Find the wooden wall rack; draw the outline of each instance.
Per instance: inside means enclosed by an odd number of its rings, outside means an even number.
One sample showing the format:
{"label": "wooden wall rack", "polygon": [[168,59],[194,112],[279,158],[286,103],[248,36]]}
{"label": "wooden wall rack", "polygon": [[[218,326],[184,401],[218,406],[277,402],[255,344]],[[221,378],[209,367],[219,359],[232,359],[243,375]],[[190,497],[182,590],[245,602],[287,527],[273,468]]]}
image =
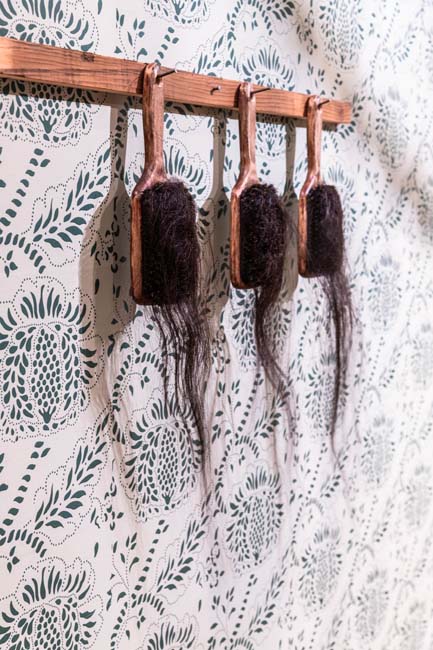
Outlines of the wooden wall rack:
{"label": "wooden wall rack", "polygon": [[[80,51],[26,42],[0,36],[0,76],[20,80],[127,95],[142,96],[142,84],[144,63]],[[165,100],[213,108],[237,109],[237,92],[240,81],[226,79],[183,71],[164,77]],[[306,106],[308,95],[273,88],[256,96],[257,112],[295,118],[304,118],[306,114]],[[349,123],[351,119],[351,103],[331,100],[323,108],[323,121],[330,124]],[[168,72],[170,68],[161,67],[161,73]],[[254,90],[262,90],[262,86],[254,85]]]}

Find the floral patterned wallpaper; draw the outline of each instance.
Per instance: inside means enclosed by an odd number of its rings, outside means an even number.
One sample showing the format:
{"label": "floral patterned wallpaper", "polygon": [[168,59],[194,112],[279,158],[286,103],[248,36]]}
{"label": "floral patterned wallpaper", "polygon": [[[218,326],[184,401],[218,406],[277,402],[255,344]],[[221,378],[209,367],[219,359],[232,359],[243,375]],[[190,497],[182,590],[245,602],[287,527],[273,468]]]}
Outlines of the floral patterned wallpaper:
{"label": "floral patterned wallpaper", "polygon": [[[165,115],[165,156],[170,173],[184,178],[200,207],[198,229],[205,262],[203,278],[213,336],[213,363],[207,396],[209,473],[200,471],[200,441],[190,422],[182,423],[174,397],[163,398],[162,377],[169,360],[161,356],[156,330],[145,309],[135,307],[129,296],[129,196],[143,165],[143,141],[139,100],[9,80],[0,80],[0,269],[3,288],[0,305],[0,645],[7,650],[181,650],[287,649],[296,650],[426,650],[433,647],[433,471],[431,466],[433,414],[433,150],[432,139],[433,1],[419,0],[155,0],[3,0],[0,4],[0,35],[168,65],[352,101],[354,121],[324,134],[324,177],[338,187],[344,203],[349,271],[357,317],[350,368],[333,449],[328,434],[335,360],[320,288],[312,281],[296,279],[288,267],[287,284],[272,328],[288,377],[286,395],[275,395],[256,365],[250,292],[233,291],[229,285],[228,204],[239,164],[236,114],[170,104]],[[293,216],[306,169],[305,131],[299,124],[271,117],[258,124],[258,160],[261,179],[276,184]]]}

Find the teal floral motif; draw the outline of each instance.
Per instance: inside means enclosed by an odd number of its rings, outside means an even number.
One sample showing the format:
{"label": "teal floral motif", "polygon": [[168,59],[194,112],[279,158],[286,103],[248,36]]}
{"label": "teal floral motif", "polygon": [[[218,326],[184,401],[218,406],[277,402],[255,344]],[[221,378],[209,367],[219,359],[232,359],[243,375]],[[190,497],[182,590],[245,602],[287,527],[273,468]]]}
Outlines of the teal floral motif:
{"label": "teal floral motif", "polygon": [[224,332],[224,328],[220,325],[216,330],[212,341],[211,350],[213,371],[218,374],[222,374],[230,363],[230,359],[228,352],[227,338]]}
{"label": "teal floral motif", "polygon": [[372,424],[368,428],[363,437],[363,451],[361,455],[361,470],[365,478],[368,485],[376,489],[386,481],[389,473],[395,450],[395,438],[394,434],[395,424],[392,420],[383,416],[379,416],[373,420]]}
{"label": "teal floral motif", "polygon": [[108,432],[113,420],[107,415],[103,414],[96,426],[88,429],[85,436],[78,441],[71,456],[61,468],[48,476],[43,487],[38,490],[33,499],[34,517],[25,528],[42,532],[52,543],[59,544],[68,536],[76,532],[91,507],[93,492],[100,479],[107,460]]}
{"label": "teal floral motif", "polygon": [[343,224],[346,237],[356,229],[357,220],[357,216],[359,212],[359,207],[355,191],[355,183],[352,176],[338,164],[334,164],[329,166],[326,172],[326,182],[337,187],[343,208],[344,219]]}
{"label": "teal floral motif", "polygon": [[211,76],[222,76],[225,65],[226,29],[224,28],[219,31],[203,44],[199,47],[193,58],[187,61],[179,63],[179,68]]}
{"label": "teal floral motif", "polygon": [[394,88],[389,88],[388,93],[381,96],[378,100],[378,114],[376,120],[376,132],[377,138],[381,151],[381,161],[392,169],[400,167],[404,161],[410,137],[410,131],[407,121],[409,113],[408,104],[407,100],[401,95],[398,89]]}
{"label": "teal floral motif", "polygon": [[[0,559],[5,561],[9,574],[22,559],[22,550],[26,556],[30,547],[39,558],[45,558],[50,547],[61,545],[69,537],[76,533],[88,514],[92,506],[96,507],[97,501],[94,497],[94,492],[101,478],[106,462],[109,436],[107,430],[113,425],[110,416],[103,413],[95,427],[89,427],[84,437],[79,440],[70,456],[63,465],[48,475],[44,485],[37,490],[32,499],[26,489],[30,481],[41,474],[41,464],[50,451],[41,440],[35,442],[31,455],[31,466],[27,465],[18,490],[23,495],[19,501],[14,500],[7,511],[9,516],[3,519],[0,529]],[[23,518],[31,513],[30,519],[23,524]],[[110,515],[108,511],[104,515],[107,520]],[[4,498],[5,512],[7,506]],[[15,544],[19,538],[20,544]]]}
{"label": "teal floral motif", "polygon": [[[246,79],[266,87],[276,87],[291,90],[295,87],[294,68],[290,60],[282,55],[275,44],[267,39],[261,39],[254,49],[246,49],[240,58],[241,70]],[[287,125],[276,119],[267,117],[265,121],[257,121],[257,144],[260,154],[272,158],[278,158],[285,154],[287,146]]]}
{"label": "teal floral motif", "polygon": [[[67,141],[69,145],[78,143],[82,135],[89,133],[93,123],[93,116],[99,109],[102,97],[92,92],[41,84],[20,82],[12,80],[1,80],[0,123],[3,133],[13,139],[26,139],[33,142],[44,141],[53,146],[60,146]],[[73,3],[49,0],[18,0],[14,3],[0,3],[0,36],[7,36],[31,42],[87,51],[95,48],[98,37],[94,19],[91,13],[86,10],[80,0]]]}
{"label": "teal floral motif", "polygon": [[[129,642],[126,647],[131,646],[131,640],[134,630],[143,630],[138,638],[145,637],[151,648],[155,641],[154,632],[159,642],[173,641],[177,633],[173,627],[167,620],[169,639],[161,640],[160,622],[171,618],[165,616],[168,605],[182,598],[194,579],[197,580],[198,559],[206,532],[206,524],[209,518],[209,496],[194,514],[186,520],[184,529],[178,539],[172,544],[167,543],[167,532],[171,529],[167,520],[159,519],[153,533],[148,539],[144,551],[138,544],[139,539],[138,530],[125,538],[117,536],[112,548],[113,554],[113,569],[110,575],[111,586],[108,592],[107,610],[114,610],[118,607],[111,638],[110,648],[124,647],[121,641],[126,636]],[[191,619],[182,633],[184,640],[188,637],[195,640],[197,629],[195,619]],[[148,629],[154,631],[147,636]],[[175,646],[176,650],[182,646]],[[155,568],[157,573],[155,580]]]}
{"label": "teal floral motif", "polygon": [[0,245],[3,252],[0,258],[6,279],[19,268],[16,262],[16,253],[20,249],[30,258],[38,269],[46,270],[42,262],[42,256],[38,254],[38,250],[31,241],[26,241],[26,238],[13,232],[13,227],[17,220],[18,213],[18,209],[22,208],[23,202],[31,186],[29,179],[34,180],[37,174],[51,162],[48,158],[43,158],[44,151],[36,147],[33,151],[33,155],[28,162],[18,185],[15,189],[13,196],[6,197],[9,189],[5,183],[0,181],[0,188],[5,191],[2,194],[2,213],[0,219]]}
{"label": "teal floral motif", "polygon": [[[22,179],[10,200],[10,205],[5,210],[4,217],[0,219],[0,242],[3,246],[4,271],[7,276],[13,271],[19,271],[22,264],[30,262],[41,275],[49,264],[63,267],[74,259],[81,252],[78,243],[84,239],[86,227],[91,234],[90,240],[100,240],[102,236],[99,232],[99,220],[105,210],[111,182],[110,159],[110,148],[104,143],[97,152],[78,165],[71,177],[64,183],[48,188],[42,196],[37,196],[31,211],[31,222],[29,228],[23,232],[15,232],[20,225],[17,216],[17,200],[21,205],[26,189],[26,178]],[[35,157],[31,159],[29,167],[46,167],[50,161],[42,158],[43,150],[35,149]],[[89,243],[86,238],[83,248]]]}
{"label": "teal floral motif", "polygon": [[[227,66],[231,66],[239,78],[243,78],[245,74],[243,67],[245,57],[249,57],[253,52],[257,50],[258,40],[261,40],[264,47],[270,42],[275,49],[275,43],[270,39],[277,33],[286,29],[290,18],[294,12],[295,3],[290,0],[237,0],[227,15],[227,51],[228,57]],[[271,61],[265,61],[262,52],[260,67],[272,65]],[[274,69],[273,74],[277,74]]]}
{"label": "teal floral motif", "polygon": [[239,352],[240,362],[243,368],[247,369],[256,367],[257,361],[257,356],[254,332],[254,326],[255,310],[254,312],[255,297],[253,291],[240,291],[233,288],[232,295],[234,305],[232,309],[231,318],[231,324],[234,334],[233,339]]}
{"label": "teal floral motif", "polygon": [[[29,451],[21,455],[19,461],[15,462],[13,467],[14,479],[19,477],[15,495],[11,490],[2,496],[1,504],[2,508],[2,521],[0,527],[0,543],[1,551],[0,560],[6,564],[7,571],[11,573],[20,561],[20,553],[26,543],[37,549],[37,554],[41,557],[45,554],[47,549],[42,541],[34,533],[34,529],[31,530],[29,535],[19,527],[16,526],[16,521],[23,513],[24,508],[29,504],[29,500],[24,497],[30,487],[38,478],[40,464],[44,465],[43,459],[50,453],[50,449],[43,440],[35,440]],[[1,465],[0,470],[4,469],[5,454],[1,454]],[[9,486],[3,483],[1,491],[7,490]],[[13,452],[5,457],[13,458]],[[9,449],[13,450],[13,444]],[[19,540],[20,544],[15,544]]]}
{"label": "teal floral motif", "polygon": [[101,344],[93,333],[93,308],[88,298],[79,293],[67,294],[60,282],[51,277],[39,282],[29,280],[23,282],[12,303],[3,303],[0,321],[0,376],[1,380],[0,401],[2,408],[0,419],[4,436],[18,437],[42,433],[46,435],[62,429],[76,420],[80,412],[87,406],[90,388],[96,383],[100,370],[99,364],[102,351]]}
{"label": "teal floral motif", "polygon": [[[419,189],[416,208],[417,218],[422,235],[426,243],[430,245],[433,243],[433,216],[431,208],[433,197],[433,175],[429,175],[424,184]],[[429,145],[426,147],[425,154],[426,162],[430,160],[433,156],[433,150]]]}
{"label": "teal floral motif", "polygon": [[329,59],[338,66],[343,69],[351,69],[358,63],[359,53],[362,47],[365,36],[365,28],[361,22],[362,10],[362,4],[354,0],[332,0],[320,6],[319,20],[323,37],[325,41],[325,50]]}
{"label": "teal floral motif", "polygon": [[0,90],[2,97],[0,104],[0,121],[2,132],[13,140],[28,141],[36,143],[40,142],[49,146],[62,146],[66,142],[71,146],[78,144],[83,135],[90,133],[93,125],[93,117],[99,110],[103,96],[92,92],[79,89],[21,82],[12,80],[0,80]]}
{"label": "teal floral motif", "polygon": [[[305,410],[312,424],[311,430],[316,435],[327,437],[331,429],[332,417],[333,417],[335,382],[335,368],[336,358],[334,352],[320,353],[318,360],[309,368],[307,378],[308,383],[305,392]],[[345,399],[343,394],[340,399]]]}
{"label": "teal floral motif", "polygon": [[291,91],[294,87],[294,67],[290,60],[285,56],[284,58],[275,43],[266,38],[262,38],[257,44],[256,48],[245,50],[240,59],[241,69],[247,79],[264,86],[283,88]]}
{"label": "teal floral motif", "polygon": [[405,487],[406,496],[404,506],[404,513],[407,525],[411,530],[419,530],[424,524],[429,513],[433,494],[432,475],[431,468],[425,464],[420,464],[416,466]]}
{"label": "teal floral motif", "polygon": [[236,55],[236,47],[237,35],[241,33],[243,38],[238,40],[245,40],[246,32],[248,42],[257,42],[257,33],[266,33],[269,37],[273,35],[274,31],[281,31],[281,29],[294,14],[295,4],[292,0],[237,0],[233,7],[227,16],[228,30],[228,46],[230,61],[231,65],[240,73],[240,64]]}
{"label": "teal floral motif", "polygon": [[138,412],[127,430],[125,455],[122,465],[122,479],[134,512],[139,520],[144,520],[153,515],[172,510],[179,506],[188,496],[196,483],[201,460],[201,446],[193,425],[191,415],[185,417],[186,426],[173,396],[167,402],[156,393],[144,412]]}
{"label": "teal floral motif", "polygon": [[[204,161],[199,154],[190,154],[183,143],[173,138],[169,138],[164,150],[164,159],[167,172],[170,176],[181,178],[198,203],[202,197],[203,201],[210,190],[210,178],[207,164]],[[141,175],[144,159],[144,153],[137,153],[131,162],[128,171],[126,182],[128,190],[132,190]]]}
{"label": "teal floral motif", "polygon": [[215,614],[216,620],[211,627],[212,635],[208,640],[207,650],[254,650],[260,645],[266,646],[265,640],[272,626],[283,586],[286,570],[284,557],[283,566],[272,572],[266,582],[266,591],[261,589],[254,605],[250,604],[252,595],[257,593],[256,587],[258,579],[254,572],[248,576],[248,580],[241,591],[242,599],[238,601],[234,598],[236,592],[234,587],[229,588],[213,599],[212,608]]}
{"label": "teal floral motif", "polygon": [[[418,599],[412,597],[407,605],[406,601],[399,606],[407,611],[402,621],[401,616],[396,616],[395,624],[396,632],[394,644],[401,650],[415,650],[424,646],[428,629],[429,615],[425,603]],[[399,607],[398,611],[400,614],[401,610]]]}
{"label": "teal floral motif", "polygon": [[398,310],[402,296],[402,289],[400,285],[400,264],[387,254],[383,254],[370,272],[371,285],[368,294],[368,299],[372,312],[373,320],[377,327],[385,329],[391,326],[395,321],[398,314]]}
{"label": "teal floral motif", "polygon": [[148,53],[145,47],[143,47],[143,41],[145,34],[145,20],[140,20],[135,17],[133,21],[129,20],[127,15],[123,14],[116,7],[116,24],[118,35],[118,40],[119,44],[115,48],[115,55],[119,54],[124,58],[134,60],[142,60]]}
{"label": "teal floral motif", "polygon": [[206,560],[206,578],[210,586],[214,588],[218,586],[220,579],[224,574],[221,561],[222,551],[219,541],[218,534],[218,529],[217,529],[214,536],[214,542],[210,550],[210,553]]}
{"label": "teal floral motif", "polygon": [[66,1],[34,0],[17,0],[13,3],[2,3],[0,10],[0,36],[8,36],[24,41],[73,49],[77,48],[87,51],[95,47],[97,40],[97,32],[94,17],[84,6],[81,0]]}
{"label": "teal floral motif", "polygon": [[159,622],[151,625],[144,641],[137,650],[186,650],[194,648],[200,650],[202,646],[196,644],[196,638],[198,629],[198,625],[196,619],[186,614],[183,619],[179,620],[173,615],[162,616]]}
{"label": "teal floral motif", "polygon": [[0,621],[0,645],[7,650],[41,650],[45,648],[52,650],[78,650],[94,647],[102,622],[102,598],[94,593],[95,574],[89,563],[77,559],[69,565],[59,558],[52,558],[26,570],[16,592],[8,600],[8,604],[3,603]]}
{"label": "teal floral motif", "polygon": [[216,0],[195,0],[192,2],[188,0],[145,0],[145,8],[155,16],[160,16],[170,22],[175,22],[181,25],[187,25],[195,27],[199,26],[209,18],[210,14],[210,6]]}
{"label": "teal floral motif", "polygon": [[[257,356],[254,330],[255,314],[255,295],[253,290],[249,291],[243,291],[231,289],[231,298],[230,324],[233,334],[233,341],[239,356],[241,367],[248,370],[257,366]],[[270,316],[268,325],[273,343],[277,352],[281,351],[287,340],[289,333],[291,318],[289,305],[282,301]]]}
{"label": "teal floral motif", "polygon": [[297,34],[301,43],[305,48],[310,57],[318,47],[315,39],[314,24],[315,26],[314,12],[312,8],[305,14],[299,13],[297,17],[297,29],[296,27]]}
{"label": "teal floral motif", "polygon": [[272,473],[264,466],[259,466],[248,473],[242,484],[238,485],[229,498],[228,507],[228,519],[226,529],[226,545],[228,553],[234,564],[236,570],[242,572],[263,563],[272,550],[278,538],[282,519],[281,485],[279,475]]}
{"label": "teal floral motif", "polygon": [[426,390],[430,388],[433,375],[433,328],[429,322],[424,322],[419,327],[412,341],[411,369],[416,385],[421,389]]}
{"label": "teal floral motif", "polygon": [[[280,159],[286,147],[288,142],[293,142],[295,132],[293,122],[283,122],[274,116],[268,116],[264,122],[257,122],[256,138],[257,146],[257,152],[264,157],[274,160]],[[266,170],[268,174],[270,172]]]}
{"label": "teal floral motif", "polygon": [[197,153],[192,155],[189,153],[184,143],[173,139],[163,153],[166,167],[168,175],[182,178],[190,191],[193,195],[196,201],[206,197],[210,189],[210,181],[208,167],[202,157]]}
{"label": "teal floral motif", "polygon": [[389,603],[388,578],[386,571],[375,568],[369,572],[357,594],[357,608],[355,618],[355,628],[357,633],[362,640],[366,642],[372,642],[378,635],[384,623],[385,613]]}
{"label": "teal floral motif", "polygon": [[300,593],[307,610],[321,608],[327,605],[328,601],[336,587],[342,564],[342,553],[339,547],[340,535],[340,530],[325,526],[315,532],[312,540],[302,552],[302,574],[300,580]]}

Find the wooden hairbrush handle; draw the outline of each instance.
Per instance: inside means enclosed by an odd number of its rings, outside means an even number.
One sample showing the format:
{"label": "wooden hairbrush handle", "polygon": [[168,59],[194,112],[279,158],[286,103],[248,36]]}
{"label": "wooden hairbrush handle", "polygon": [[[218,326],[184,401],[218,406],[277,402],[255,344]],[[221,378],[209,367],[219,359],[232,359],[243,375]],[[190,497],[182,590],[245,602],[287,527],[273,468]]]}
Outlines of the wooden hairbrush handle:
{"label": "wooden hairbrush handle", "polygon": [[143,95],[142,99],[143,117],[143,127],[145,150],[145,162],[143,174],[136,188],[139,192],[143,183],[149,186],[149,179],[152,179],[152,184],[166,179],[166,174],[164,165],[163,150],[164,108],[164,87],[162,78],[158,79],[160,67],[158,63],[151,63],[146,66],[143,79]]}
{"label": "wooden hairbrush handle", "polygon": [[307,103],[307,145],[308,167],[308,176],[315,179],[317,185],[321,180],[321,142],[323,119],[321,107],[321,103],[324,99],[317,96],[311,96]]}
{"label": "wooden hairbrush handle", "polygon": [[256,153],[255,149],[256,143],[256,99],[254,94],[252,94],[252,85],[248,82],[240,84],[238,101],[239,111],[239,127],[240,149],[240,172],[235,188],[241,187],[244,189],[246,183],[251,184],[258,181],[256,163]]}
{"label": "wooden hairbrush handle", "polygon": [[316,96],[311,96],[307,101],[307,145],[308,167],[307,178],[301,190],[299,197],[298,238],[298,267],[300,275],[308,277],[308,235],[307,196],[311,190],[321,183],[321,168],[320,164],[321,156],[321,142],[322,126],[323,120],[321,106],[323,102],[323,98]]}

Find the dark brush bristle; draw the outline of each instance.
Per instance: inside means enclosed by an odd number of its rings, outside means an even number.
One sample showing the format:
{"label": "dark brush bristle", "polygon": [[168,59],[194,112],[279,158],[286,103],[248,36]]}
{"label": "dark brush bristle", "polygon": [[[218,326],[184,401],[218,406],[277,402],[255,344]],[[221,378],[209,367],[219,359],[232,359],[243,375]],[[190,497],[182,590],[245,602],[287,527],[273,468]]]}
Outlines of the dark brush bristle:
{"label": "dark brush bristle", "polygon": [[352,323],[352,309],[350,291],[344,268],[344,253],[343,212],[339,195],[335,187],[328,185],[320,184],[307,195],[307,270],[310,275],[319,277],[324,292],[326,296],[329,313],[334,326],[335,336],[336,370],[333,410],[333,418],[330,431],[334,432],[340,395],[345,379],[347,368],[347,361]]}
{"label": "dark brush bristle", "polygon": [[255,291],[255,334],[259,358],[268,376],[275,385],[282,376],[282,372],[277,361],[271,338],[271,329],[268,324],[274,306],[278,299],[282,284],[287,240],[287,216],[276,191],[272,185],[256,184],[243,191],[240,198],[240,269],[243,282],[258,287]]}
{"label": "dark brush bristle", "polygon": [[141,197],[143,259],[142,263],[143,281],[143,290],[150,303],[157,305],[165,305],[189,299],[196,294],[198,283],[199,249],[196,233],[196,209],[192,196],[182,182],[175,180],[168,180],[158,183],[144,192]]}
{"label": "dark brush bristle", "polygon": [[339,194],[334,186],[320,184],[307,194],[307,263],[308,273],[312,275],[325,275],[337,272],[341,267],[343,259],[343,232],[342,228],[343,218],[343,213]]}
{"label": "dark brush bristle", "polygon": [[[144,292],[152,304],[153,316],[160,333],[162,350],[165,355],[172,353],[174,358],[175,392],[179,402],[189,402],[202,440],[203,436],[203,410],[202,406],[203,388],[209,366],[209,336],[206,322],[200,309],[199,282],[200,252],[196,229],[196,207],[190,192],[180,180],[171,179],[158,183],[144,192],[141,197],[142,229],[142,267]],[[165,391],[167,391],[167,377],[165,377]]]}

